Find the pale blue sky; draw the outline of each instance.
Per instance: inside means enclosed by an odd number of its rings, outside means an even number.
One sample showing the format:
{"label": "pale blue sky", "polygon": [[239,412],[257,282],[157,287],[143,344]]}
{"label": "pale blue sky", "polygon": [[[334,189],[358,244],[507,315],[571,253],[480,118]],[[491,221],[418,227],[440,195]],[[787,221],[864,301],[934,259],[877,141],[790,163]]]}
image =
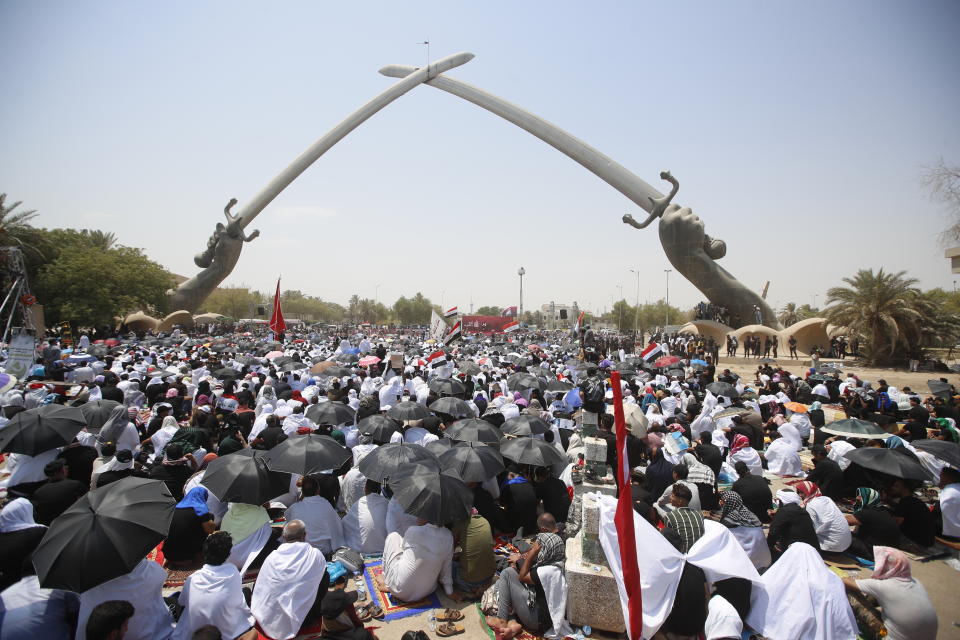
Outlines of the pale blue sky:
{"label": "pale blue sky", "polygon": [[[124,2],[0,0],[0,71],[5,91],[0,107],[0,190],[40,212],[41,225],[108,229],[177,273],[193,275],[192,254],[202,249],[230,196],[243,203],[314,140],[393,81],[376,73],[385,63],[423,64],[427,37],[434,58],[469,50],[477,58],[450,74],[519,104],[585,140],[657,187],[659,171],[670,168],[682,184],[678,199],[705,219],[708,233],[727,241],[726,269],[757,290],[770,278],[770,303],[808,303],[860,267],[905,269],[926,287],[953,285],[937,236],[945,218],[919,182],[925,166],[941,158],[960,164],[960,2],[944,1],[678,2]],[[281,272],[284,286],[343,303],[354,293],[388,302],[417,290],[448,305],[516,304],[518,266],[525,266],[525,306],[574,301],[599,312],[621,293],[632,301],[637,283],[628,269],[642,268],[641,300],[663,297],[666,262],[654,228],[637,232],[620,223],[622,213],[642,214],[630,201],[564,156],[505,121],[430,87],[419,87],[371,119],[316,163],[259,216],[260,239],[247,246],[230,282],[270,290]],[[671,301],[687,308],[703,297],[674,274],[669,285]]]}

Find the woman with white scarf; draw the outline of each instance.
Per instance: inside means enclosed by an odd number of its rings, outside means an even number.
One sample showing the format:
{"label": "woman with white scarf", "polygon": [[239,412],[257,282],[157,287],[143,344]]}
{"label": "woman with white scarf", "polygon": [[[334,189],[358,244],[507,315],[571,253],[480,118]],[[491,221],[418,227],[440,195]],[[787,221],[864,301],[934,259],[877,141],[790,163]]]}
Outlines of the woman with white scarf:
{"label": "woman with white scarf", "polygon": [[153,448],[153,452],[148,459],[152,462],[164,448],[177,432],[180,428],[175,417],[167,415],[163,420],[160,429],[149,438]]}
{"label": "woman with white scarf", "polygon": [[8,503],[0,512],[0,591],[18,581],[22,576],[21,566],[25,558],[29,557],[39,544],[48,528],[35,522],[33,504],[25,498],[18,498]]}
{"label": "woman with white scarf", "polygon": [[744,462],[749,468],[752,475],[762,476],[763,471],[762,463],[758,453],[750,446],[749,440],[744,434],[737,434],[734,438],[727,462],[731,467],[735,467],[736,462]]}
{"label": "woman with white scarf", "polygon": [[765,455],[768,463],[768,470],[772,473],[782,476],[799,476],[803,474],[800,458],[798,452],[802,446],[800,436],[797,430],[791,423],[781,424],[777,430],[781,437],[772,442],[768,448]]}

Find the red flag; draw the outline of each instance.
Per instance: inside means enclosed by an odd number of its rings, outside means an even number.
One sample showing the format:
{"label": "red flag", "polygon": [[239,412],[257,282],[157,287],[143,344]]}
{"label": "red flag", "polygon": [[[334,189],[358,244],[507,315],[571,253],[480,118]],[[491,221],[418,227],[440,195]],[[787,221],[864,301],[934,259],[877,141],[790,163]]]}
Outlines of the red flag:
{"label": "red flag", "polygon": [[626,445],[626,434],[627,430],[623,409],[621,380],[619,372],[613,371],[611,375],[615,421],[618,468],[619,496],[614,520],[617,531],[624,585],[627,596],[627,608],[629,619],[626,626],[630,640],[640,640],[642,635],[642,599],[640,577],[637,556],[629,462]]}
{"label": "red flag", "polygon": [[273,302],[273,310],[269,324],[270,330],[277,334],[283,331],[287,328],[282,314],[280,298],[280,279],[278,278],[274,301]]}

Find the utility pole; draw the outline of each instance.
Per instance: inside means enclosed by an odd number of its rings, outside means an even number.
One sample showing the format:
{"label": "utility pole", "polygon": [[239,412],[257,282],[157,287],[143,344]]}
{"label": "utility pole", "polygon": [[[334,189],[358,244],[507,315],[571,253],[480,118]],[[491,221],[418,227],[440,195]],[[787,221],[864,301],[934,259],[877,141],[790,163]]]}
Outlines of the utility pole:
{"label": "utility pole", "polygon": [[640,270],[630,269],[630,272],[636,274],[636,296],[635,319],[635,324],[634,329],[635,335],[638,331],[639,319],[639,299],[640,277]]}
{"label": "utility pole", "polygon": [[523,277],[526,273],[525,269],[521,266],[517,272],[520,280],[520,295],[519,299],[518,316],[518,321],[522,326],[523,322]]}
{"label": "utility pole", "polygon": [[665,300],[666,304],[665,313],[665,321],[664,328],[670,323],[668,322],[669,316],[669,274],[673,269],[665,269],[664,271],[666,274],[666,298]]}

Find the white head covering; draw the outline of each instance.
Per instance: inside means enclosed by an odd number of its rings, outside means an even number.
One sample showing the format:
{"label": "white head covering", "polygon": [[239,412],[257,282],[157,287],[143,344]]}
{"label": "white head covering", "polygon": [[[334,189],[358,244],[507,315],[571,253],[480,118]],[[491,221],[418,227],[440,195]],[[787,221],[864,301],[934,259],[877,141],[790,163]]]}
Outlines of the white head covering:
{"label": "white head covering", "polygon": [[324,575],[326,562],[322,552],[305,542],[284,543],[267,557],[259,573],[251,602],[251,611],[265,632],[272,638],[291,638],[295,636],[314,602],[317,589]]}
{"label": "white head covering", "polygon": [[6,505],[0,512],[0,533],[7,533],[37,527],[47,528],[35,522],[33,504],[25,498],[17,498]]}
{"label": "white head covering", "polygon": [[794,491],[790,491],[783,489],[776,491],[775,499],[783,504],[801,504],[801,499],[799,494]]}

